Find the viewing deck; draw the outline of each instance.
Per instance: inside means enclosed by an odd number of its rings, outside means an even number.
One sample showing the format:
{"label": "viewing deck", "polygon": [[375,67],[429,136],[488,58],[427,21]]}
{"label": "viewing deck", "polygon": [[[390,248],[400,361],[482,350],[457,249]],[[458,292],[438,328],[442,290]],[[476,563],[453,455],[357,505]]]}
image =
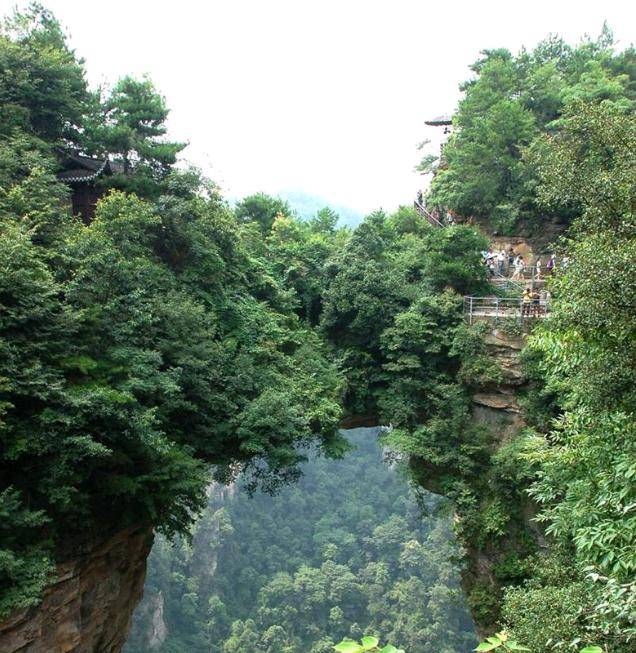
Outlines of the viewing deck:
{"label": "viewing deck", "polygon": [[550,305],[548,300],[541,299],[528,303],[524,303],[521,297],[509,298],[465,296],[464,301],[464,313],[466,321],[470,324],[480,321],[496,321],[504,319],[517,319],[521,322],[527,319],[543,319],[550,313]]}

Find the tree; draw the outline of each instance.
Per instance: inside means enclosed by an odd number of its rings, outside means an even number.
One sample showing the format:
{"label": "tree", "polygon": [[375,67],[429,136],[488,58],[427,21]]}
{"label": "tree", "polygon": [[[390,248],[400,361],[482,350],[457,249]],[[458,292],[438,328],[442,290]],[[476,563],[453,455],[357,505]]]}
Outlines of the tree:
{"label": "tree", "polygon": [[241,223],[255,223],[260,229],[262,234],[267,234],[271,229],[277,216],[291,216],[292,212],[287,202],[278,198],[271,197],[263,193],[258,193],[247,197],[237,203],[234,210],[237,220]]}
{"label": "tree", "polygon": [[63,30],[53,14],[36,3],[32,3],[24,13],[15,12],[11,18],[5,20],[0,33],[0,132],[6,136],[18,129],[40,138],[54,145],[77,141],[89,99],[83,64],[68,47]]}
{"label": "tree", "polygon": [[541,505],[540,519],[560,546],[573,551],[563,566],[571,568],[568,583],[561,578],[532,584],[509,595],[506,610],[513,628],[526,638],[542,617],[540,605],[558,600],[578,615],[578,623],[569,633],[569,638],[605,644],[609,650],[623,651],[633,644],[634,631],[624,613],[624,606],[634,605],[634,589],[636,524],[631,508],[636,500],[632,479],[636,473],[633,419],[636,397],[631,379],[636,356],[636,340],[636,279],[632,263],[636,254],[634,171],[636,167],[636,121],[618,105],[576,103],[566,111],[561,132],[538,147],[532,156],[542,182],[540,198],[550,205],[566,204],[580,214],[563,246],[572,262],[558,274],[552,286],[555,302],[553,318],[533,337],[532,344],[548,391],[559,396],[560,416],[547,434],[536,433],[526,440],[527,454],[539,471],[530,493]]}
{"label": "tree", "polygon": [[186,144],[166,140],[167,127],[165,123],[169,113],[165,100],[156,90],[151,80],[147,78],[140,80],[125,76],[115,84],[94,114],[87,127],[86,141],[88,149],[95,152],[114,155],[116,161],[121,161],[124,177],[134,174],[135,180],[117,179],[119,184],[147,194],[152,186],[151,182],[158,182],[164,179],[177,159],[177,155],[185,148]]}

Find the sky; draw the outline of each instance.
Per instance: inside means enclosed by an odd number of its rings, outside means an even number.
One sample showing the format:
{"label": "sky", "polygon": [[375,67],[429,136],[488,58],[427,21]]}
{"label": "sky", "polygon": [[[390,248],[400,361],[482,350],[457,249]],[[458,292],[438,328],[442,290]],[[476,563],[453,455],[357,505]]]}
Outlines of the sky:
{"label": "sky", "polygon": [[[436,0],[320,0],[107,0],[43,0],[68,30],[72,47],[85,59],[91,84],[112,83],[125,74],[150,76],[172,110],[168,121],[170,137],[190,143],[183,156],[217,182],[230,199],[261,191],[273,194],[307,194],[360,213],[410,203],[425,180],[413,170],[421,155],[416,145],[430,138],[435,148],[441,137],[438,129],[425,126],[425,119],[452,112],[460,96],[457,85],[470,76],[469,66],[484,48],[505,47],[515,51],[535,44],[550,33],[558,33],[574,44],[585,34],[597,35],[606,19],[622,48],[636,41],[636,1],[506,0]],[[3,15],[26,2],[0,0]]]}

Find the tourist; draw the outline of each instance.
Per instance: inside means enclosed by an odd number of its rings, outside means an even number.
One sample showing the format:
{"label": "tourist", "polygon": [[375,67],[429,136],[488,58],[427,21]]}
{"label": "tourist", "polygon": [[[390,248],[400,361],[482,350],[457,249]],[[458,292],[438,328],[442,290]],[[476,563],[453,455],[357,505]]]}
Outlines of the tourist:
{"label": "tourist", "polygon": [[522,317],[529,317],[533,300],[532,291],[528,288],[526,288],[523,293],[522,300]]}
{"label": "tourist", "polygon": [[556,265],[556,255],[553,253],[550,257],[546,265],[546,271],[548,275],[552,274]]}
{"label": "tourist", "polygon": [[523,278],[523,273],[525,265],[522,255],[518,255],[515,259],[513,263],[514,268],[514,272],[511,278],[513,280],[518,280]]}
{"label": "tourist", "polygon": [[513,266],[514,261],[515,257],[515,252],[513,247],[511,246],[508,251],[508,270],[510,270]]}
{"label": "tourist", "polygon": [[533,307],[532,315],[535,317],[539,317],[540,309],[540,296],[539,292],[536,288],[532,293],[532,309]]}
{"label": "tourist", "polygon": [[541,273],[542,263],[540,258],[538,258],[536,262],[536,280],[540,281],[541,279]]}
{"label": "tourist", "polygon": [[497,260],[497,265],[498,273],[503,276],[506,256],[505,252],[502,248],[497,254],[496,258]]}

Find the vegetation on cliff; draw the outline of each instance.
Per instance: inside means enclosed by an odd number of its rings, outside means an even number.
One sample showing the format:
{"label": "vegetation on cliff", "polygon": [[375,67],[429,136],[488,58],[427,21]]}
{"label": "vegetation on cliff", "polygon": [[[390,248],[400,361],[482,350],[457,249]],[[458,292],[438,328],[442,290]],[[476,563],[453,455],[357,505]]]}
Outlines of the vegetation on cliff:
{"label": "vegetation on cliff", "polygon": [[[299,319],[300,306],[289,283],[260,249],[251,224],[240,224],[213,187],[195,172],[172,167],[179,145],[163,141],[165,106],[148,81],[123,80],[104,104],[87,90],[82,65],[69,50],[56,20],[47,12],[37,8],[6,23],[0,38],[2,109],[0,116],[0,323],[1,495],[0,612],[37,602],[56,552],[84,538],[132,523],[148,523],[170,532],[184,529],[203,505],[210,462],[226,480],[242,470],[256,484],[272,485],[294,476],[303,457],[298,445],[317,437],[332,454],[339,451],[339,378],[318,337]],[[56,180],[59,148],[96,151],[122,161],[127,170],[106,180],[114,189],[100,203],[89,225],[69,215],[68,189]]]}
{"label": "vegetation on cliff", "polygon": [[441,160],[437,163],[428,156],[424,169],[437,168],[428,200],[430,205],[452,210],[466,218],[473,217],[487,225],[489,229],[508,234],[529,233],[544,239],[554,236],[550,223],[567,225],[576,214],[570,205],[553,206],[549,212],[538,200],[537,187],[541,182],[535,162],[522,156],[525,149],[540,141],[545,133],[558,133],[563,112],[578,102],[602,103],[603,107],[631,111],[636,100],[636,51],[633,47],[615,53],[611,32],[606,26],[599,38],[584,40],[574,48],[556,36],[550,36],[531,50],[522,49],[516,56],[504,49],[486,49],[472,67],[473,77],[461,85],[464,95],[453,118],[454,132],[444,147]]}
{"label": "vegetation on cliff", "polygon": [[[593,641],[609,652],[635,650],[636,588],[634,584],[636,451],[634,447],[634,355],[636,302],[635,251],[636,125],[634,106],[636,50],[614,51],[608,30],[600,38],[572,48],[554,37],[515,58],[506,51],[490,51],[474,66],[475,78],[464,85],[465,96],[454,119],[455,131],[445,148],[428,200],[507,233],[536,232],[542,242],[569,227],[567,239],[553,245],[568,262],[549,283],[553,299],[552,318],[536,331],[524,356],[532,388],[525,399],[525,417],[531,427],[491,458],[476,485],[465,473],[455,478],[482,490],[479,519],[488,518],[494,528],[464,533],[466,546],[482,548],[484,535],[501,560],[495,584],[473,588],[475,616],[489,623],[500,610],[516,638],[539,652]],[[548,538],[550,557],[533,554],[532,540],[514,515],[527,493],[540,505],[538,519]],[[475,508],[461,502],[457,505],[464,521],[471,523]],[[488,515],[483,498],[497,508]],[[502,597],[497,597],[497,586],[509,587]],[[514,523],[522,527],[515,537]]]}
{"label": "vegetation on cliff", "polygon": [[[636,50],[614,51],[608,31],[573,48],[555,37],[515,56],[504,50],[488,50],[474,66],[426,202],[502,233],[540,233],[543,241],[569,227],[558,249],[569,261],[551,283],[553,317],[534,333],[525,355],[530,388],[524,400],[528,429],[501,447],[494,432],[472,423],[470,395],[478,384],[499,382],[499,371],[489,364],[480,334],[462,324],[462,296],[486,288],[479,252],[488,242],[475,228],[461,224],[436,230],[411,209],[371,214],[354,232],[336,227],[337,216],[326,209],[307,222],[296,219],[285,202],[257,194],[230,209],[212,184],[195,171],[174,166],[183,144],[166,140],[167,106],[149,80],[124,79],[103,95],[87,88],[83,64],[71,50],[51,13],[36,7],[5,22],[0,37],[0,613],[37,603],[57,555],[96,534],[142,522],[170,534],[185,531],[204,502],[211,466],[223,482],[242,474],[250,489],[271,489],[298,475],[309,442],[335,457],[347,449],[337,430],[342,410],[393,426],[387,442],[408,457],[415,481],[453,499],[461,543],[496,560],[492,578],[470,587],[470,605],[479,624],[490,629],[503,620],[514,638],[538,652],[599,643],[607,653],[624,653],[636,647],[634,410],[636,205]],[[255,616],[234,605],[225,653],[263,643],[266,632],[293,646],[308,646],[312,632],[323,645],[333,622],[361,620],[357,600],[394,618],[374,626],[417,651],[419,643],[399,621],[426,609],[412,604],[408,582],[426,575],[423,567],[406,578],[398,550],[407,540],[386,541],[398,557],[379,595],[351,577],[379,559],[360,560],[356,548],[373,547],[354,524],[325,559],[324,546],[308,552],[309,564],[278,570],[282,595],[297,602],[296,586],[326,585],[347,582],[361,594],[341,602],[317,601],[311,622],[298,623],[263,589]],[[69,190],[56,175],[69,151],[113,160],[113,172],[94,181],[103,196],[90,220],[70,215]],[[550,553],[539,553],[529,525],[528,496],[535,501]],[[211,607],[195,592],[180,608],[207,627]],[[387,529],[410,539],[418,530],[406,521]],[[430,550],[422,552],[427,574],[432,559]]]}
{"label": "vegetation on cliff", "polygon": [[[543,561],[529,586],[508,593],[505,608],[520,636],[527,638],[540,622],[546,624],[539,641],[593,636],[610,650],[625,652],[636,648],[636,483],[635,391],[636,332],[636,117],[616,106],[576,105],[565,114],[559,135],[547,139],[536,161],[541,182],[540,199],[546,206],[566,206],[578,214],[564,247],[572,261],[552,284],[556,300],[552,319],[531,338],[530,355],[541,379],[534,393],[557,400],[549,403],[553,419],[536,419],[534,430],[525,435],[523,458],[533,471],[530,493],[542,508],[538,518],[553,540],[554,561],[547,567]],[[551,623],[555,612],[562,616],[561,634]],[[545,605],[552,605],[549,615],[545,613]]]}

